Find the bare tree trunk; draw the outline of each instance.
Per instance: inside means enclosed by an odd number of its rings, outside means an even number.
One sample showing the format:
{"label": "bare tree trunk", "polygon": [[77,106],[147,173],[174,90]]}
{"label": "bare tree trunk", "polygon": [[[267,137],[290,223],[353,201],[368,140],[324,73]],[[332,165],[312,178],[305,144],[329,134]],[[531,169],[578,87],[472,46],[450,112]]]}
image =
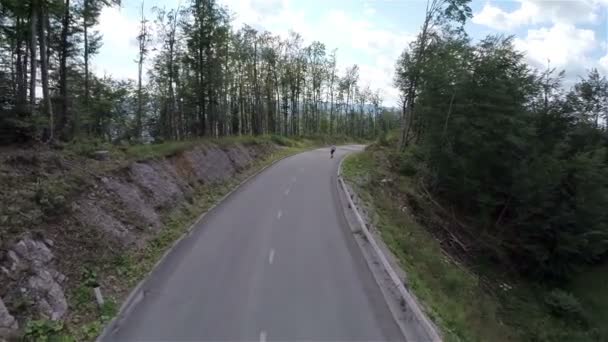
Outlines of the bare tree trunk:
{"label": "bare tree trunk", "polygon": [[37,47],[36,41],[37,39],[36,34],[37,30],[38,10],[38,3],[36,0],[32,0],[31,4],[30,25],[30,64],[31,62],[30,71],[30,93],[29,99],[30,111],[33,112],[35,106],[36,96],[37,65],[37,55],[36,51]]}
{"label": "bare tree trunk", "polygon": [[16,94],[17,99],[16,104],[17,110],[21,115],[25,110],[27,99],[26,72],[27,57],[22,50],[22,38],[21,34],[22,30],[22,20],[19,18],[17,18],[16,26],[17,36],[16,55],[17,53],[16,62],[16,81],[17,85]]}
{"label": "bare tree trunk", "polygon": [[253,66],[254,74],[254,111],[253,115],[254,115],[252,122],[253,127],[253,134],[257,135],[261,134],[261,119],[262,113],[260,113],[260,98],[258,81],[257,72],[257,37],[256,35],[254,43],[254,62]]}
{"label": "bare tree trunk", "polygon": [[59,74],[60,78],[59,83],[59,90],[61,101],[61,113],[59,113],[58,124],[56,128],[58,133],[65,138],[64,131],[68,118],[67,80],[67,56],[68,52],[67,50],[68,46],[67,42],[70,18],[70,0],[65,0],[64,6],[65,6],[62,24],[61,39],[61,46],[60,67]]}
{"label": "bare tree trunk", "polygon": [[[89,109],[90,90],[89,73],[89,53],[88,30],[89,0],[84,0],[84,10],[85,14],[83,19],[84,37],[84,61],[85,75],[84,94],[85,114],[88,115]],[[74,123],[75,134],[77,134],[78,128],[78,122]]]}
{"label": "bare tree trunk", "polygon": [[48,140],[52,141],[54,137],[54,123],[53,110],[49,93],[48,70],[47,45],[45,31],[47,12],[46,6],[41,6],[41,10],[39,23],[39,41],[41,65],[41,75],[43,98],[43,104],[44,111],[47,116],[49,121],[48,131]]}
{"label": "bare tree trunk", "polygon": [[442,141],[444,140],[447,133],[448,124],[452,111],[453,104],[455,97],[455,95],[457,94],[453,93],[451,98],[448,111],[444,125],[442,135]]}
{"label": "bare tree trunk", "polygon": [[136,131],[135,135],[137,140],[140,140],[142,136],[142,127],[143,105],[142,81],[143,67],[144,62],[147,49],[148,34],[147,29],[146,19],[144,13],[144,3],[142,0],[141,9],[141,23],[140,32],[138,37],[139,45],[138,75],[138,101],[136,119]]}

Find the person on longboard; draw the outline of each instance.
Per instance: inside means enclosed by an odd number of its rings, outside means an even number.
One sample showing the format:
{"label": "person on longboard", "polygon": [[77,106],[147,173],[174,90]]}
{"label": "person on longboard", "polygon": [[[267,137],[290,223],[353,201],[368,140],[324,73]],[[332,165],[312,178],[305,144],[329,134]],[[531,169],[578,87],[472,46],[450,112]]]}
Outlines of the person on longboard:
{"label": "person on longboard", "polygon": [[330,152],[330,158],[334,158],[334,152],[336,151],[336,147],[332,145]]}

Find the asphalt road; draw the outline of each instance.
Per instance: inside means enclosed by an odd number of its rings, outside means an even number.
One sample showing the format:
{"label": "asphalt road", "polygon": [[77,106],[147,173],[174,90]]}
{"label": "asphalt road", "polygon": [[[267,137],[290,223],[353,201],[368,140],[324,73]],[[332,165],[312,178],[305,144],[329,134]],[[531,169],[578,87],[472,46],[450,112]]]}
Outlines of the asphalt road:
{"label": "asphalt road", "polygon": [[243,186],[202,220],[192,234],[181,242],[157,268],[143,286],[143,294],[130,311],[102,338],[106,341],[235,341],[239,340],[256,341],[375,341],[400,339],[400,332],[372,275],[345,222],[336,187],[336,173],[339,161],[345,155],[359,146],[338,147],[335,159],[329,159],[329,149],[319,149],[290,157],[269,168]]}

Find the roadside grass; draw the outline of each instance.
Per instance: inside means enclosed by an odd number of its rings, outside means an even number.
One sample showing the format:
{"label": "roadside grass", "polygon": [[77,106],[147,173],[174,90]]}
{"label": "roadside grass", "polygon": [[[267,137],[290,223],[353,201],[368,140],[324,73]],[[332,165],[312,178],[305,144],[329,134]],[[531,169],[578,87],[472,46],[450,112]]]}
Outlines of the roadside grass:
{"label": "roadside grass", "polygon": [[[382,238],[407,274],[406,287],[410,288],[423,304],[428,315],[440,328],[446,341],[588,341],[601,340],[596,329],[555,317],[545,303],[548,290],[519,278],[506,276],[489,267],[478,267],[473,271],[470,266],[459,263],[442,249],[440,242],[427,228],[420,224],[416,216],[408,206],[408,198],[419,197],[411,179],[392,170],[386,157],[389,151],[380,147],[374,146],[365,151],[348,157],[343,164],[343,175],[370,209],[370,217]],[[597,301],[596,295],[601,293],[602,301],[595,307],[589,307],[594,319],[606,326],[608,295],[606,291],[608,273],[605,268],[602,279],[591,271],[571,288],[584,303]],[[588,281],[594,281],[593,290],[588,296],[580,295],[589,290]]]}
{"label": "roadside grass", "polygon": [[406,271],[408,278],[406,284],[422,302],[429,316],[441,328],[445,341],[506,341],[508,336],[496,318],[496,303],[484,295],[480,296],[479,280],[450,261],[442,252],[438,242],[409,215],[403,212],[399,204],[379,185],[382,179],[388,179],[391,175],[384,165],[379,165],[372,152],[367,151],[347,157],[343,164],[343,172],[345,177],[364,201],[373,208],[372,222],[379,231],[383,240],[399,261],[402,268]]}
{"label": "roadside grass", "polygon": [[366,142],[365,140],[352,138],[341,135],[330,136],[326,135],[302,136],[260,135],[261,136],[241,135],[243,136],[209,137],[177,141],[170,141],[157,143],[139,144],[119,144],[115,145],[97,140],[78,140],[61,145],[61,148],[65,150],[68,154],[79,156],[91,157],[95,151],[104,150],[108,151],[112,156],[111,160],[139,161],[172,156],[181,153],[198,145],[207,144],[213,144],[217,146],[229,146],[239,143],[245,145],[275,144],[280,146],[301,148],[334,144],[357,143]]}

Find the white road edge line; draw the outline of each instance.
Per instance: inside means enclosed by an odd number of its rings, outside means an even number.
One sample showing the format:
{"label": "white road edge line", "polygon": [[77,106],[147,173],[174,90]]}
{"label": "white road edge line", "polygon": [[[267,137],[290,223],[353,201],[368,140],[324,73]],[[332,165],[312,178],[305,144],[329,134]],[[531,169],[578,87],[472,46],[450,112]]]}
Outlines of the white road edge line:
{"label": "white road edge line", "polygon": [[340,162],[338,169],[338,182],[345,194],[349,205],[352,210],[353,211],[362,231],[376,254],[380,260],[383,267],[388,274],[393,283],[397,289],[405,304],[412,310],[415,317],[423,327],[430,339],[435,342],[443,341],[443,340],[433,324],[422,310],[414,296],[407,290],[397,274],[388,261],[386,257],[377,244],[374,237],[368,229],[365,222],[360,214],[351,197],[351,195],[347,188],[342,175],[342,163],[347,158],[343,157]]}
{"label": "white road edge line", "polygon": [[260,342],[266,342],[267,337],[267,333],[266,332],[262,330],[260,333]]}
{"label": "white road edge line", "polygon": [[269,264],[272,264],[274,259],[275,251],[276,250],[272,249],[270,250],[269,259]]}
{"label": "white road edge line", "polygon": [[282,212],[280,209],[277,214],[277,219],[280,219],[282,216]]}

